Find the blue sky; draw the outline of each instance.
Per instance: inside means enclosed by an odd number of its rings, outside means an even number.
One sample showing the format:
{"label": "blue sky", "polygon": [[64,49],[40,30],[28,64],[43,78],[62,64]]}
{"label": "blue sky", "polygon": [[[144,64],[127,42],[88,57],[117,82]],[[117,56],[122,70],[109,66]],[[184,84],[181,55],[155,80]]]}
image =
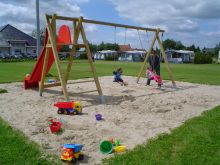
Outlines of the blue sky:
{"label": "blue sky", "polygon": [[[77,17],[81,15],[88,19],[112,22],[147,27],[159,27],[165,29],[164,39],[169,38],[180,41],[187,46],[194,44],[201,47],[199,48],[208,47],[214,47],[220,40],[220,0],[181,0],[183,1],[175,0],[158,0],[156,1],[142,0],[67,0],[40,0],[40,12],[41,26],[45,26],[45,19],[44,17],[45,13],[56,13],[60,15],[71,16]],[[0,0],[0,26],[10,23],[10,24],[27,33],[30,34],[35,27],[35,0]],[[100,43],[101,41],[114,43],[116,37],[116,42],[120,44],[130,44],[134,47],[141,47],[137,31],[126,29],[126,43],[125,40],[125,29],[121,28],[114,29],[113,27],[109,27],[89,24],[85,26],[86,31],[89,41],[93,43]],[[141,40],[146,49],[149,45],[153,34],[140,31]]]}

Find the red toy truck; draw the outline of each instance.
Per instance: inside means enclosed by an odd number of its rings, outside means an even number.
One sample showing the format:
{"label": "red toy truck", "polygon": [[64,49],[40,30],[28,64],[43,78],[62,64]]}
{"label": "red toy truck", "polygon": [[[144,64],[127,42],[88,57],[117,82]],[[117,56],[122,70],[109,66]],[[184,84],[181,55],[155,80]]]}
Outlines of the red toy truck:
{"label": "red toy truck", "polygon": [[57,113],[60,114],[73,115],[77,115],[82,113],[82,110],[81,103],[77,101],[73,101],[69,102],[58,102],[55,104],[53,105],[59,108],[58,109]]}

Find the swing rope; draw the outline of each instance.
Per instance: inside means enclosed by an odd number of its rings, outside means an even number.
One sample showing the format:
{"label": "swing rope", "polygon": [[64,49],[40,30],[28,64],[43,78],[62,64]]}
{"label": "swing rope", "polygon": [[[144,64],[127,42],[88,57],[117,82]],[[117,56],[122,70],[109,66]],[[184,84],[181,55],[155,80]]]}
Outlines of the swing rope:
{"label": "swing rope", "polygon": [[127,28],[125,28],[125,34],[124,45],[125,45],[127,37]]}
{"label": "swing rope", "polygon": [[146,53],[146,50],[144,49],[142,41],[140,35],[139,30],[137,30],[139,39],[140,45],[141,45],[141,49],[145,51]]}
{"label": "swing rope", "polygon": [[[114,43],[116,47],[116,25],[114,28]],[[115,60],[115,53],[114,55],[114,62]]]}
{"label": "swing rope", "polygon": [[116,45],[116,25],[114,28],[114,42]]}
{"label": "swing rope", "polygon": [[[160,62],[161,62],[163,57],[162,56],[162,52],[160,48],[160,54],[158,55],[160,55],[159,59],[160,57]],[[163,43],[163,35],[164,33],[162,31],[161,37],[162,45]]]}

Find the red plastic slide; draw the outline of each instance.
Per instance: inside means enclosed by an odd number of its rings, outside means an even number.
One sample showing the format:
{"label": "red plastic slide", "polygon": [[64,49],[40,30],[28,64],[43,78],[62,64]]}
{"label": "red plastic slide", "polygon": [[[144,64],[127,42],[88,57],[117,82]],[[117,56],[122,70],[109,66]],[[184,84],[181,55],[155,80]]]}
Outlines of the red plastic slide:
{"label": "red plastic slide", "polygon": [[[46,50],[46,44],[48,40],[48,32],[46,29],[46,33],[44,46],[42,50],[39,58],[38,59],[32,72],[31,75],[25,77],[24,82],[24,87],[25,89],[38,87],[39,82],[41,79],[42,72],[43,68],[43,64],[45,56]],[[59,30],[58,36],[56,42],[59,43],[70,44],[71,42],[71,36],[69,28],[67,25],[62,25]],[[54,57],[52,49],[50,48],[49,52],[49,56],[47,65],[46,74],[48,73],[51,67],[54,62]],[[57,51],[59,51],[60,50],[62,46],[57,46]]]}

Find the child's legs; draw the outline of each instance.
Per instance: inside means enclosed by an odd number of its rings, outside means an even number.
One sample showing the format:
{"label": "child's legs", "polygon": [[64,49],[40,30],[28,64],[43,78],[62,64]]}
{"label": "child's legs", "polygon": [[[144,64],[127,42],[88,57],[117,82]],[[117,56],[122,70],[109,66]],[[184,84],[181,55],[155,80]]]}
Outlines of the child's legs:
{"label": "child's legs", "polygon": [[150,85],[150,81],[151,83],[152,78],[148,78],[147,81],[147,85]]}

